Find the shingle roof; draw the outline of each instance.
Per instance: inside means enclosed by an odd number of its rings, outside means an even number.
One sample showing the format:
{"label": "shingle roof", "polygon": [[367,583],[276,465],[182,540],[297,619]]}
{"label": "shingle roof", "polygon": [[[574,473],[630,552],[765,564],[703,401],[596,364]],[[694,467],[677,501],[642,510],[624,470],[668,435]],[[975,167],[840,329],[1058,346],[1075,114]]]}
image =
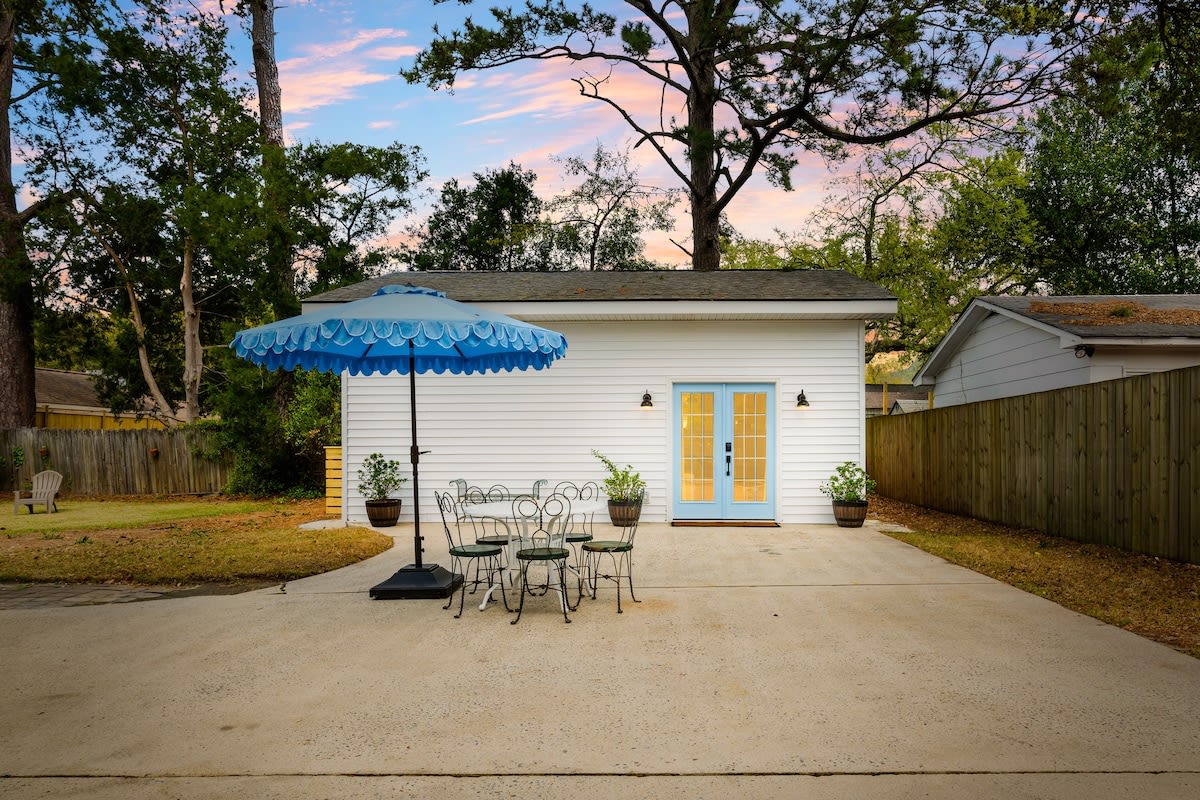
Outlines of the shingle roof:
{"label": "shingle roof", "polygon": [[369,296],[383,285],[410,283],[443,291],[453,299],[465,302],[560,302],[564,301],[663,300],[894,300],[896,296],[881,287],[838,270],[725,270],[714,272],[697,272],[689,270],[655,270],[651,271],[485,272],[401,272],[389,274],[306,298],[306,302],[319,303],[346,302]]}
{"label": "shingle roof", "polygon": [[[980,298],[981,302],[1013,312],[1085,339],[1100,338],[1138,338],[1175,337],[1200,338],[1200,295],[1193,294],[1175,295],[1114,295],[1041,297],[1037,296],[1000,296]],[[1128,315],[1123,317],[1112,312],[1118,309],[1128,309]]]}
{"label": "shingle roof", "polygon": [[35,372],[35,384],[36,404],[41,405],[64,405],[86,407],[102,407],[96,392],[93,376],[85,373],[45,368],[37,368]]}

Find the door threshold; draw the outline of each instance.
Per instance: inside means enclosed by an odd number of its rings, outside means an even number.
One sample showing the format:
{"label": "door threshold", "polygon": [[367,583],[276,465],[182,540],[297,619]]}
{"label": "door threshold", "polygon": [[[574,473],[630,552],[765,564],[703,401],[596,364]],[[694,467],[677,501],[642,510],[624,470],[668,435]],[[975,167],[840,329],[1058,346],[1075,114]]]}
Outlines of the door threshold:
{"label": "door threshold", "polygon": [[671,526],[676,527],[770,527],[777,528],[781,526],[775,520],[727,520],[723,519],[711,520],[689,520],[672,520]]}

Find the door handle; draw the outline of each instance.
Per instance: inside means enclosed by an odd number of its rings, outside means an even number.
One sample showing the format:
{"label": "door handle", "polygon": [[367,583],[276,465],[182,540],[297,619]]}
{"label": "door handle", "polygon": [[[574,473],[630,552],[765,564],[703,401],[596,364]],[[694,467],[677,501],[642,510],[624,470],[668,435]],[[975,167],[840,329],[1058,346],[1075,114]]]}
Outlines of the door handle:
{"label": "door handle", "polygon": [[726,477],[729,477],[731,473],[731,455],[726,454]]}

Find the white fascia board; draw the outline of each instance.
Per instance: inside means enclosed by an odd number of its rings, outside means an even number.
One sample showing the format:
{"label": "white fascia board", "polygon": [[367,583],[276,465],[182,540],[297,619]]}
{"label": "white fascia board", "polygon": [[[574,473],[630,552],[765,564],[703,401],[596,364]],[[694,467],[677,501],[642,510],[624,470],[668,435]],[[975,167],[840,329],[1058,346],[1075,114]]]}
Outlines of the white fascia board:
{"label": "white fascia board", "polygon": [[[1110,347],[1156,347],[1200,349],[1200,339],[1192,337],[1083,337],[1075,336],[1075,343],[1085,343],[1092,345]],[[1075,346],[1071,344],[1063,347]]]}
{"label": "white fascia board", "polygon": [[566,302],[499,302],[475,303],[478,307],[528,321],[693,320],[735,319],[740,320],[766,319],[884,319],[896,315],[897,300],[681,301],[643,300],[624,301]]}

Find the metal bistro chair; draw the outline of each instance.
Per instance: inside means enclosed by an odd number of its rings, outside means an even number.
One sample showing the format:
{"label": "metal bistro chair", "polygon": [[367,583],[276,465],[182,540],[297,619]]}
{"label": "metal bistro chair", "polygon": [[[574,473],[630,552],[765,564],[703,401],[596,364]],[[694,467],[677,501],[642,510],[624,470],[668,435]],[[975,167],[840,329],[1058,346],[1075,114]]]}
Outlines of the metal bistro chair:
{"label": "metal bistro chair", "polygon": [[[505,570],[510,566],[508,547],[510,535],[508,525],[502,520],[498,518],[476,516],[469,514],[469,506],[508,500],[507,493],[504,487],[494,486],[486,490],[479,487],[468,486],[461,480],[452,481],[459,489],[458,501],[455,506],[459,526],[470,526],[476,544],[485,545],[498,545],[502,547],[502,565]],[[513,579],[510,573],[510,586]]]}
{"label": "metal bistro chair", "polygon": [[[572,551],[565,546],[565,535],[570,516],[570,500],[559,494],[553,494],[543,500],[530,497],[519,497],[514,500],[512,516],[515,558],[520,570],[520,587],[521,598],[513,624],[519,622],[527,595],[544,596],[552,589],[557,593],[565,623],[572,622],[567,612],[576,608],[569,603],[564,574]],[[546,583],[540,592],[535,592],[529,581],[529,569],[534,564],[543,564],[547,567]]]}
{"label": "metal bistro chair", "polygon": [[[632,556],[638,519],[634,518],[628,526],[618,526],[618,538],[607,540],[595,540],[583,543],[582,548],[586,557],[586,569],[591,582],[591,598],[596,599],[598,579],[611,580],[617,585],[617,612],[623,613],[621,602],[621,583],[623,579],[627,582],[630,596],[634,602],[641,602],[634,594],[632,579]],[[614,571],[610,574],[600,574],[601,562],[606,554],[609,558]]]}
{"label": "metal bistro chair", "polygon": [[[483,611],[495,588],[499,587],[506,610],[510,610],[504,590],[502,554],[505,548],[498,544],[464,543],[462,533],[464,529],[458,514],[457,501],[448,493],[435,493],[447,539],[451,561],[450,572],[457,573],[461,568],[463,580],[460,592],[460,607],[455,619],[460,618],[463,612],[468,584],[472,587],[473,595],[480,585],[487,584],[488,592],[479,610]],[[449,609],[454,599],[452,594],[444,608]],[[473,564],[474,578],[470,574]]]}
{"label": "metal bistro chair", "polygon": [[568,565],[568,569],[575,573],[578,581],[578,593],[577,604],[582,597],[585,580],[584,573],[586,566],[584,555],[579,545],[592,540],[594,536],[594,511],[579,511],[580,508],[587,508],[583,504],[594,506],[601,496],[600,486],[592,480],[579,485],[569,481],[561,481],[554,488],[553,493],[565,496],[572,504],[572,513],[568,521],[565,541],[573,552],[572,562]]}

